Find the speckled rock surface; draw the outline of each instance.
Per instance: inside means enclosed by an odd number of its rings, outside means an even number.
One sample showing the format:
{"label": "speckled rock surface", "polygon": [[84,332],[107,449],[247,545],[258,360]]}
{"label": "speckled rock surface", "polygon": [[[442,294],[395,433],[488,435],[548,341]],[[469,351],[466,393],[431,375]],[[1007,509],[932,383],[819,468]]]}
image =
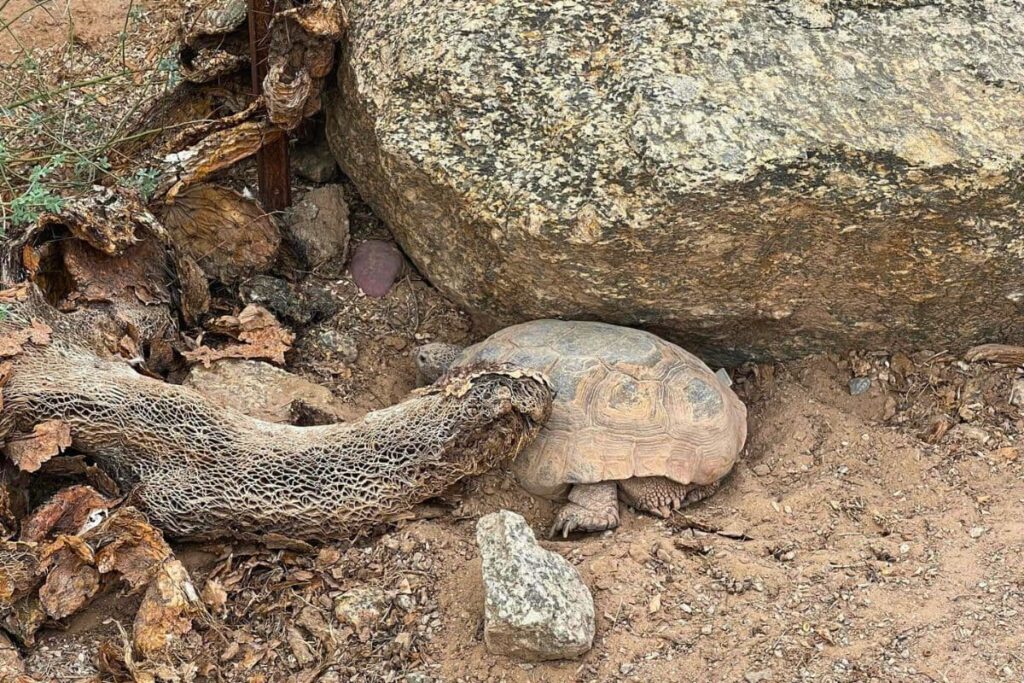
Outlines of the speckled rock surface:
{"label": "speckled rock surface", "polygon": [[825,348],[909,345],[957,349],[973,342],[1024,337],[1024,210],[1021,206],[1024,145],[1024,5],[1019,1],[846,0],[789,2],[703,2],[656,0],[549,3],[469,0],[451,2],[347,0],[351,25],[338,76],[341,94],[329,107],[328,138],[339,162],[424,274],[461,304],[495,324],[551,316],[584,317],[648,327],[723,364],[752,356],[782,357]]}
{"label": "speckled rock surface", "polygon": [[207,367],[198,364],[192,368],[183,383],[225,406],[233,408],[253,417],[270,422],[283,423],[293,422],[296,415],[311,412],[324,418],[321,422],[333,422],[351,419],[351,412],[327,388],[311,382],[297,375],[261,361],[234,359],[221,359]]}
{"label": "speckled rock surface", "polygon": [[592,596],[576,569],[558,554],[541,548],[524,518],[516,513],[504,510],[483,516],[477,523],[476,539],[482,558],[482,571],[485,593],[484,638],[487,649],[493,653],[533,661],[574,658],[590,649],[595,634],[595,614]]}
{"label": "speckled rock surface", "polygon": [[315,268],[332,259],[345,260],[350,237],[349,211],[342,187],[338,185],[329,185],[309,190],[291,211],[285,227],[285,238],[306,268]]}

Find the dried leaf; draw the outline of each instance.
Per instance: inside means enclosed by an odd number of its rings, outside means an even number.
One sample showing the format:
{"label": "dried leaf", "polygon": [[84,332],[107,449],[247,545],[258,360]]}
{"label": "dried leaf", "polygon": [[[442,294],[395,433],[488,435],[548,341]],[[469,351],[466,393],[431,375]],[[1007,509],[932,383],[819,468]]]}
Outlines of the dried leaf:
{"label": "dried leaf", "polygon": [[6,540],[15,536],[20,525],[20,520],[24,517],[28,507],[28,489],[26,476],[18,470],[9,462],[0,463],[0,540]]}
{"label": "dried leaf", "polygon": [[14,286],[0,291],[0,303],[16,303],[28,299],[29,283],[24,282]]}
{"label": "dried leaf", "polygon": [[60,490],[42,505],[35,509],[22,526],[21,541],[40,542],[59,535],[79,534],[90,519],[96,512],[109,510],[117,502],[102,495],[89,486],[77,485]]}
{"label": "dried leaf", "polygon": [[135,648],[145,659],[158,658],[166,652],[167,648],[192,628],[192,619],[199,614],[199,600],[187,571],[178,560],[171,558],[162,564],[145,594],[135,619],[133,638]]}
{"label": "dried leaf", "polygon": [[30,343],[40,346],[49,344],[52,330],[47,324],[37,320],[32,320],[28,326],[8,331],[0,337],[0,357],[10,357],[15,356],[22,352],[26,343]]}
{"label": "dried leaf", "polygon": [[54,457],[43,464],[39,472],[48,476],[83,478],[97,491],[109,499],[117,499],[120,495],[120,490],[116,482],[105,472],[97,466],[88,463],[85,456],[81,455]]}
{"label": "dried leaf", "polygon": [[133,302],[137,299],[149,304],[162,304],[171,301],[166,281],[165,257],[163,248],[153,240],[146,240],[128,247],[121,255],[109,256],[95,250],[78,240],[62,242],[62,260],[70,283],[69,292],[65,299],[66,306],[81,303],[105,303],[119,300]]}
{"label": "dried leaf", "polygon": [[[334,55],[336,46],[333,41],[321,40],[315,40],[306,45],[303,60],[304,67],[315,81],[312,90],[314,95],[309,99],[310,103],[313,99],[319,100],[323,79],[330,75],[334,66]],[[306,115],[308,116],[312,113],[307,110]]]}
{"label": "dried leaf", "polygon": [[285,636],[291,651],[294,656],[299,667],[306,667],[313,663],[316,659],[309,645],[299,630],[293,626],[287,626]]}
{"label": "dried leaf", "polygon": [[182,19],[180,35],[185,43],[191,43],[202,36],[227,34],[242,26],[247,17],[247,3],[234,0],[206,0],[198,5],[189,5],[188,10]]}
{"label": "dried leaf", "polygon": [[207,366],[218,359],[227,358],[266,359],[281,364],[285,362],[284,355],[290,348],[295,338],[294,334],[281,326],[271,313],[258,305],[250,304],[236,317],[226,316],[218,320],[219,330],[236,336],[243,344],[233,344],[217,349],[201,346],[195,350],[183,354],[191,363],[200,362]]}
{"label": "dried leaf", "polygon": [[965,360],[969,362],[988,362],[1015,365],[1024,365],[1024,346],[1018,346],[999,344],[986,344],[972,347],[965,355]]}
{"label": "dried leaf", "polygon": [[0,627],[28,648],[35,644],[35,635],[48,618],[37,595],[33,593],[12,604],[3,616]]}
{"label": "dried leaf", "polygon": [[212,578],[207,580],[201,595],[203,601],[215,614],[222,614],[225,608],[227,600],[227,593],[219,580]]}
{"label": "dried leaf", "polygon": [[46,345],[50,343],[52,329],[46,324],[37,320],[32,320],[29,326],[26,330],[28,337],[28,341],[35,345],[40,346]]}
{"label": "dried leaf", "polygon": [[328,624],[320,610],[311,605],[308,605],[300,611],[295,623],[309,632],[313,637],[322,642],[327,643],[332,642],[332,629]]}
{"label": "dried leaf", "polygon": [[13,462],[23,471],[34,472],[38,470],[43,462],[60,453],[72,443],[70,428],[69,424],[60,420],[51,420],[35,425],[32,435],[14,436],[9,439],[6,446],[6,452]]}
{"label": "dried leaf", "polygon": [[46,571],[46,579],[39,591],[39,599],[46,612],[51,618],[60,619],[75,613],[87,604],[100,591],[99,573],[92,564],[94,560],[93,553],[87,544],[79,537],[63,535],[59,537],[49,546],[43,550],[40,563],[40,570]]}
{"label": "dried leaf", "polygon": [[284,60],[272,63],[265,77],[262,85],[268,116],[270,121],[286,130],[292,130],[302,122],[306,109],[306,103],[313,91],[313,83],[308,72],[303,68],[294,68]]}
{"label": "dried leaf", "polygon": [[18,650],[5,633],[0,632],[0,680],[4,683],[35,683],[36,680],[25,673],[25,666]]}
{"label": "dried leaf", "polygon": [[0,545],[0,605],[9,605],[31,593],[39,582],[37,575],[39,563],[39,550],[37,544],[24,542],[2,541]]}
{"label": "dried leaf", "polygon": [[34,248],[31,244],[25,244],[22,248],[22,264],[29,276],[34,276],[39,269],[41,260],[39,251]]}
{"label": "dried leaf", "polygon": [[347,14],[343,5],[335,0],[324,0],[320,2],[311,3],[297,7],[278,13],[273,20],[275,26],[283,20],[294,21],[305,31],[311,35],[335,41],[340,40],[349,23]]}
{"label": "dried leaf", "polygon": [[932,421],[928,427],[920,434],[920,438],[924,441],[931,444],[938,444],[954,424],[946,417],[938,417]]}
{"label": "dried leaf", "polygon": [[39,556],[39,572],[46,572],[59,564],[64,556],[73,556],[85,563],[91,565],[95,563],[95,556],[90,546],[79,536],[66,534],[57,536],[54,541],[42,547]]}
{"label": "dried leaf", "polygon": [[171,167],[166,173],[157,194],[163,194],[165,203],[170,204],[175,203],[179,195],[185,188],[202,181],[218,171],[228,167],[256,153],[265,145],[279,140],[285,134],[282,130],[265,121],[246,121],[236,126],[212,133],[193,146],[170,156]]}
{"label": "dried leaf", "polygon": [[180,59],[182,77],[189,82],[197,84],[207,83],[237,70],[249,61],[247,55],[234,54],[218,47],[209,48],[204,47],[189,55],[189,59]]}
{"label": "dried leaf", "polygon": [[242,277],[268,269],[276,258],[281,239],[279,230],[271,218],[253,201],[230,189],[214,185],[200,184],[190,188],[179,196],[175,202],[165,208],[163,219],[178,248],[192,259],[208,275],[223,282],[232,282]]}
{"label": "dried leaf", "polygon": [[203,271],[193,258],[186,253],[178,252],[175,256],[175,265],[180,288],[181,311],[187,325],[196,325],[201,317],[209,311],[210,303],[209,284]]}
{"label": "dried leaf", "polygon": [[86,536],[96,549],[96,565],[100,573],[118,572],[134,588],[139,588],[151,580],[160,567],[172,554],[160,531],[151,525],[139,511],[131,507],[122,507],[115,512],[97,529]]}

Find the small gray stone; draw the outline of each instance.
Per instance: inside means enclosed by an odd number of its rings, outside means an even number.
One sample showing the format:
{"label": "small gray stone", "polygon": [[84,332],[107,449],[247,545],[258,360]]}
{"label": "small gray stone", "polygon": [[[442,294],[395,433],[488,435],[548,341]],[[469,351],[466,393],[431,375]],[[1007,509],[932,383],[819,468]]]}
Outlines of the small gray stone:
{"label": "small gray stone", "polygon": [[541,548],[523,517],[510,511],[504,510],[481,517],[477,525],[476,538],[481,553],[485,598],[484,638],[487,649],[493,653],[531,661],[537,661],[578,657],[591,648],[595,631],[595,614],[592,596],[576,569],[559,555]]}
{"label": "small gray stone", "polygon": [[855,377],[849,381],[849,391],[851,395],[855,396],[867,392],[871,385],[871,379],[866,377]]}
{"label": "small gray stone", "polygon": [[284,280],[265,275],[258,275],[244,282],[239,288],[240,298],[246,303],[259,304],[270,311],[281,320],[302,326],[324,319],[336,313],[339,307],[338,301],[320,286],[307,282],[296,286]]}
{"label": "small gray stone", "polygon": [[338,360],[345,364],[350,364],[356,361],[358,357],[358,346],[351,335],[332,328],[323,328],[311,332],[311,341],[328,356]]}
{"label": "small gray stone", "polygon": [[358,629],[375,625],[381,618],[387,606],[387,598],[381,590],[369,587],[362,587],[348,590],[334,601],[334,614],[339,623]]}
{"label": "small gray stone", "polygon": [[295,147],[292,152],[290,161],[297,174],[301,177],[316,183],[326,183],[336,178],[339,170],[335,159],[332,154],[324,136],[321,134],[318,139],[311,143]]}
{"label": "small gray stone", "polygon": [[761,463],[756,465],[752,468],[754,473],[759,476],[766,476],[772,472],[770,468],[767,464]]}
{"label": "small gray stone", "polygon": [[760,683],[771,680],[771,675],[770,671],[764,670],[756,671],[747,672],[744,676],[744,681],[747,683]]}
{"label": "small gray stone", "polygon": [[305,267],[314,268],[334,259],[345,260],[349,241],[349,211],[342,185],[328,185],[309,191],[289,213],[284,237],[287,243]]}
{"label": "small gray stone", "polygon": [[733,386],[733,382],[727,370],[723,368],[719,368],[715,373],[715,375],[724,386],[729,387]]}

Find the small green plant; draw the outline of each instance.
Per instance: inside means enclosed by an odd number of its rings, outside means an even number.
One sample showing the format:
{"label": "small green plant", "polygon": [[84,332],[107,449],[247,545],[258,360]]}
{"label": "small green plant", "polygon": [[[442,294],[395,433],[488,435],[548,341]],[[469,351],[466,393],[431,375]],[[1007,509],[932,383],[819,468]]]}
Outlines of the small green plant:
{"label": "small green plant", "polygon": [[48,160],[47,164],[35,166],[29,173],[27,187],[16,197],[10,203],[10,220],[13,226],[17,227],[35,222],[41,213],[59,211],[63,205],[62,197],[53,193],[46,183],[46,177],[65,164],[65,154],[56,154]]}
{"label": "small green plant", "polygon": [[144,202],[150,202],[156,189],[158,180],[160,173],[157,169],[148,167],[138,169],[135,173],[129,180],[128,184],[139,192]]}
{"label": "small green plant", "polygon": [[157,72],[162,75],[166,80],[166,88],[173,88],[177,86],[180,81],[180,66],[176,57],[170,56],[165,56],[158,61],[157,66]]}

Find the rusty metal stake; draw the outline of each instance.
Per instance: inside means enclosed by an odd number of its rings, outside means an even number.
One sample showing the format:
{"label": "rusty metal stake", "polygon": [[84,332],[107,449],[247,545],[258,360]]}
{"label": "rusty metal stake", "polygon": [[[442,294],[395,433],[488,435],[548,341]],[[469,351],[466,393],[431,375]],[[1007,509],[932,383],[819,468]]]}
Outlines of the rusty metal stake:
{"label": "rusty metal stake", "polygon": [[[288,140],[285,134],[278,139],[262,146],[256,157],[258,173],[258,187],[260,199],[264,209],[269,212],[282,211],[291,205],[291,190],[290,186]],[[268,51],[268,35],[269,25],[275,10],[276,0],[248,0],[248,22],[254,96],[259,96],[262,90],[262,83],[267,73]]]}

